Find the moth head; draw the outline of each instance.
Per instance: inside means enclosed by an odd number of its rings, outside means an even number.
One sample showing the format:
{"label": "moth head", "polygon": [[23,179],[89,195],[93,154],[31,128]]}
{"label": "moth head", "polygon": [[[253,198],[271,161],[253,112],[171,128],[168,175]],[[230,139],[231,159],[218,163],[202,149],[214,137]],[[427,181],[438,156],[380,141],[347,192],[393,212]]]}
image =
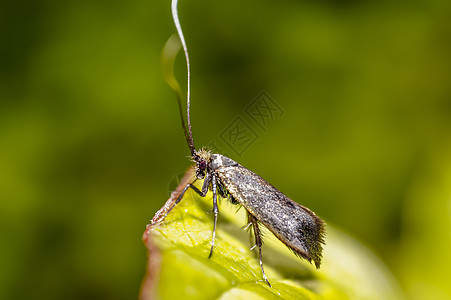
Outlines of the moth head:
{"label": "moth head", "polygon": [[192,158],[196,165],[195,164],[196,175],[197,179],[203,179],[208,171],[210,166],[211,156],[211,151],[208,150],[204,148],[202,148],[198,151],[196,151]]}

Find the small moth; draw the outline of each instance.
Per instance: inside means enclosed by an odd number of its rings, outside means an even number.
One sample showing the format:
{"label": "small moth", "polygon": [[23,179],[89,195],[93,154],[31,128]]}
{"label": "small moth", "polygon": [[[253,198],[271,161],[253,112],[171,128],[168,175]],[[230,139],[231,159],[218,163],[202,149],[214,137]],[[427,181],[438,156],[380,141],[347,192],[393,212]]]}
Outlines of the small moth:
{"label": "small moth", "polygon": [[[220,154],[215,154],[203,148],[199,150],[195,149],[192,134],[190,118],[190,68],[188,52],[178,17],[177,8],[177,0],[172,0],[172,13],[174,21],[185,55],[188,75],[187,94],[187,124],[185,124],[181,107],[181,94],[177,93],[182,124],[187,142],[191,153],[191,158],[195,165],[196,179],[184,187],[174,204],[166,213],[166,215],[180,202],[185,192],[190,188],[204,198],[210,189],[213,193],[213,205],[214,223],[209,257],[212,256],[215,242],[218,213],[218,206],[217,202],[218,196],[229,199],[232,204],[244,207],[247,212],[248,220],[247,228],[252,227],[255,240],[255,244],[258,248],[259,260],[263,278],[271,288],[271,286],[263,268],[261,246],[262,248],[262,236],[259,226],[263,225],[267,228],[281,241],[298,256],[314,263],[316,268],[320,268],[325,233],[324,222],[309,209],[293,201],[258,175],[239,164],[233,160]],[[193,183],[197,180],[204,180],[200,191]]]}

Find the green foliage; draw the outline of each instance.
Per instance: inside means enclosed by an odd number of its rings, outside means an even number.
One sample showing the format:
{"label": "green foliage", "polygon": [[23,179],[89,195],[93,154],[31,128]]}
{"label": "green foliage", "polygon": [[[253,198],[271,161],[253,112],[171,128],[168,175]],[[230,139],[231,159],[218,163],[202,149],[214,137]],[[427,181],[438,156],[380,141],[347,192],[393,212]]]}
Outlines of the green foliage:
{"label": "green foliage", "polygon": [[[380,256],[403,286],[409,300],[451,299],[449,279],[451,244],[451,42],[451,0],[386,1],[241,1],[180,0],[180,17],[190,51],[192,66],[192,115],[194,139],[198,148],[215,140],[222,152],[260,175],[295,200],[312,209],[329,222],[325,260],[318,274],[327,273],[327,278],[352,276],[333,282],[362,283],[362,277],[385,278],[385,273],[379,276],[357,275],[356,269],[365,274],[371,266],[353,263],[361,250],[331,250],[335,234],[330,223],[339,226],[358,240],[337,237],[342,247],[347,240],[353,249],[362,242]],[[161,48],[175,31],[168,0],[97,1],[2,0],[0,23],[0,299],[106,299],[111,300],[136,299],[145,270],[146,250],[139,238],[146,224],[167,198],[169,179],[189,165],[175,97],[162,78],[160,63]],[[264,131],[254,127],[261,138],[239,157],[221,141],[220,135],[236,117],[245,115],[244,110],[264,88],[286,112]],[[186,68],[182,54],[175,60],[175,72],[185,92]],[[282,273],[272,262],[271,238],[268,233],[263,252],[266,267]],[[222,206],[218,250],[227,223]],[[341,266],[339,271],[328,271],[330,261]],[[243,235],[243,244],[249,249],[247,233],[235,230]],[[367,279],[365,290],[372,289],[372,281]],[[256,270],[254,281],[262,278]],[[382,286],[374,279],[374,288]]]}
{"label": "green foliage", "polygon": [[[208,258],[213,224],[211,215],[206,214],[212,202],[211,191],[204,199],[188,189],[181,203],[172,210],[162,222],[160,211],[154,219],[154,223],[150,225],[144,235],[144,240],[149,250],[149,271],[143,289],[142,299],[236,299],[397,299],[402,298],[396,283],[380,261],[366,249],[350,237],[329,226],[322,270],[317,270],[307,262],[299,259],[292,253],[265,228],[263,255],[265,270],[273,287],[271,289],[262,278],[261,271],[256,253],[249,250],[250,246],[248,234],[241,227],[246,222],[245,209],[239,209],[223,199],[220,208],[220,218],[213,257]],[[175,192],[162,209],[162,214],[172,205],[177,194]]]}

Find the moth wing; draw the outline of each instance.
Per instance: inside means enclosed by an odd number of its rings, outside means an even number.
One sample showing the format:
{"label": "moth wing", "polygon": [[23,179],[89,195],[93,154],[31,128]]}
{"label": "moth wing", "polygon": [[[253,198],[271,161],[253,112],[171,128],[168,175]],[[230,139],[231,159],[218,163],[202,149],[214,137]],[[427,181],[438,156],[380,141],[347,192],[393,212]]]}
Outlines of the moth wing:
{"label": "moth wing", "polygon": [[235,162],[234,164],[230,163],[220,166],[215,170],[221,182],[238,202],[251,214],[256,218],[264,225],[288,247],[297,255],[315,263],[315,267],[319,268],[322,256],[322,244],[324,244],[324,222],[310,210],[294,201],[289,198],[258,175]]}

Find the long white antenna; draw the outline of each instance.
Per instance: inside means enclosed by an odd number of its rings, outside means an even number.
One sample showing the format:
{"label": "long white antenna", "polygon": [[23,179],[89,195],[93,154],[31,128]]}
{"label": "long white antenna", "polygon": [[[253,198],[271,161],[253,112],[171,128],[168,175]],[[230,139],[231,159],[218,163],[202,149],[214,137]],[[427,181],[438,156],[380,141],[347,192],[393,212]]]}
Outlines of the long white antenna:
{"label": "long white antenna", "polygon": [[195,149],[192,134],[190,118],[190,67],[188,51],[180,23],[178,16],[177,8],[178,0],[172,0],[172,13],[174,22],[181,42],[185,55],[187,67],[187,119],[189,135],[189,146],[192,156],[195,153]]}

